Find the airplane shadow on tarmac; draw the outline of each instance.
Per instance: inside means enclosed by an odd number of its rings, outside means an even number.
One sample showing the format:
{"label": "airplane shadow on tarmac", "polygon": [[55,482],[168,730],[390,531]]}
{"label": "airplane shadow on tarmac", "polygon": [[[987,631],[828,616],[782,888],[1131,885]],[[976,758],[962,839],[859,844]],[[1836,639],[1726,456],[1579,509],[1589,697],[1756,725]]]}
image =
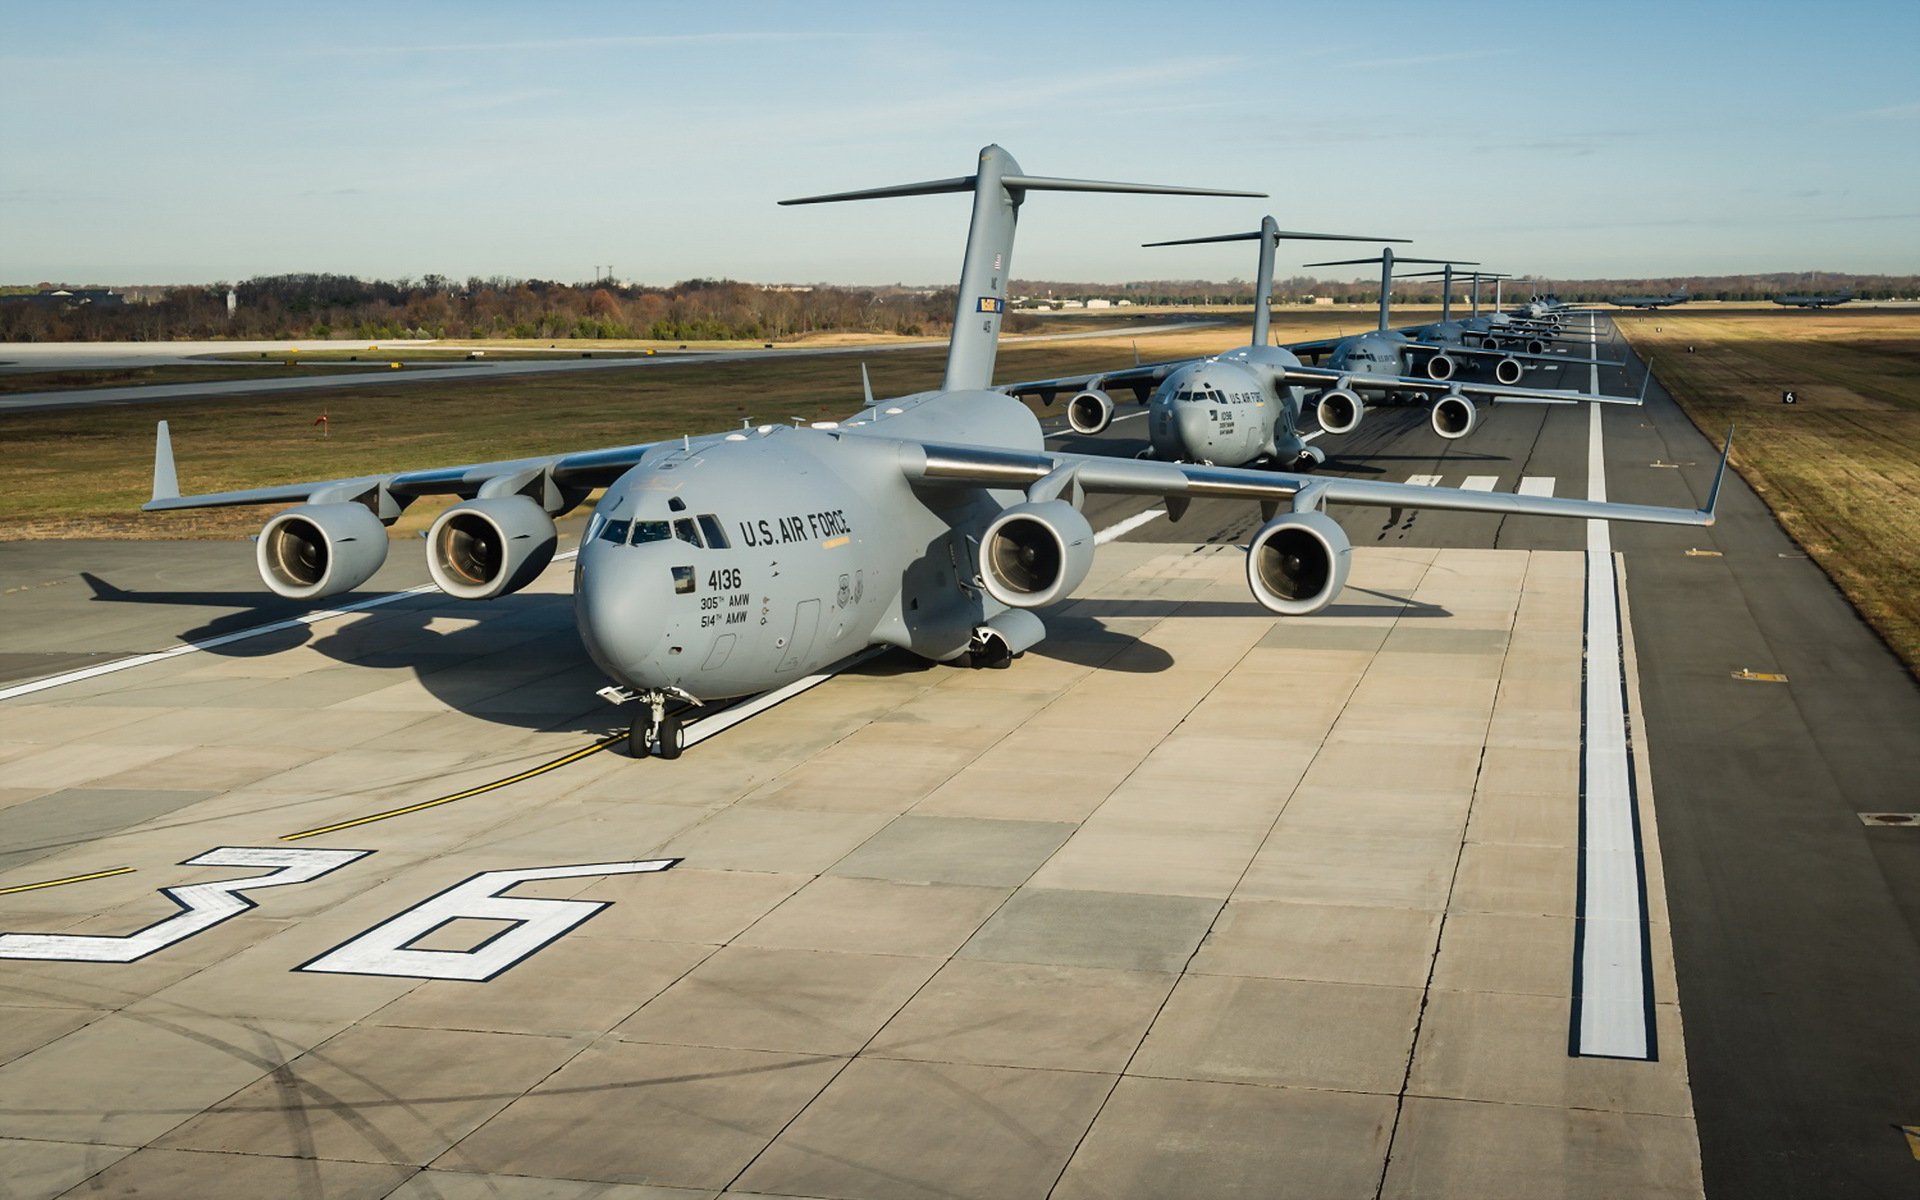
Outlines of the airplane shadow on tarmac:
{"label": "airplane shadow on tarmac", "polygon": [[[453,710],[510,727],[603,734],[625,724],[617,712],[593,694],[608,682],[580,644],[570,594],[520,593],[485,601],[453,601],[428,592],[369,611],[370,622],[297,624],[227,643],[202,647],[204,652],[231,658],[265,658],[304,646],[347,665],[383,670],[407,670],[429,693]],[[1174,666],[1174,656],[1147,640],[1110,628],[1101,618],[1165,612],[1165,605],[1118,600],[1098,603],[1094,611],[1041,613],[1049,635],[1030,652],[1037,657],[1130,673],[1159,673]],[[353,592],[313,605],[248,592],[129,590],[82,571],[94,602],[234,610],[176,633],[182,642],[201,643],[369,599]],[[895,650],[849,668],[848,675],[894,675],[960,669]],[[1246,615],[1252,604],[1188,603],[1180,611]]]}

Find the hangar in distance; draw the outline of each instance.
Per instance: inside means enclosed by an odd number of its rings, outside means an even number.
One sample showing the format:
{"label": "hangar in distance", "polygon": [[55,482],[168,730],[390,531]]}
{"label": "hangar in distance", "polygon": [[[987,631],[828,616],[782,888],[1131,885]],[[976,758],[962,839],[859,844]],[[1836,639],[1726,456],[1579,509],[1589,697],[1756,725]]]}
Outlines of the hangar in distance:
{"label": "hangar in distance", "polygon": [[389,551],[385,527],[420,495],[460,496],[431,526],[426,543],[431,576],[449,596],[480,601],[525,587],[554,557],[557,517],[605,487],[582,541],[573,582],[575,617],[586,649],[637,710],[630,737],[635,754],[679,755],[684,708],[776,688],[869,646],[899,647],[931,660],[1001,666],[1046,635],[1038,610],[1069,595],[1088,573],[1097,543],[1080,505],[1093,492],[1148,494],[1177,505],[1196,496],[1258,502],[1267,520],[1249,543],[1245,574],[1253,599],[1275,614],[1308,615],[1330,604],[1345,582],[1351,546],[1325,507],[1333,503],[1697,525],[1712,524],[1725,460],[1702,509],[1657,507],[1048,452],[1039,422],[1022,402],[990,385],[1019,208],[1037,191],[1234,195],[1246,193],[1030,176],[999,146],[986,146],[972,175],[787,201],[806,203],[967,192],[973,208],[942,387],[871,405],[842,422],[777,426],[573,453],[180,496],[164,424],[156,447],[154,512],[223,505],[295,504],[267,521],[255,549],[265,585],[288,598],[330,597],[365,583]]}

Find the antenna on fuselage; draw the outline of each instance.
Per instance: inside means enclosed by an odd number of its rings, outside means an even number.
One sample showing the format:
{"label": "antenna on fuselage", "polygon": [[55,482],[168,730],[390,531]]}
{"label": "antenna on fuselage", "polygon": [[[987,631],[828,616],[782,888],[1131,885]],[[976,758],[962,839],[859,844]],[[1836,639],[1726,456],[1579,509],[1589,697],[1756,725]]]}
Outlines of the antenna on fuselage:
{"label": "antenna on fuselage", "polygon": [[1464,260],[1450,260],[1396,257],[1390,248],[1383,247],[1382,254],[1374,257],[1303,264],[1306,267],[1320,267],[1380,263],[1382,267],[1379,304],[1378,331],[1387,331],[1390,326],[1391,286],[1394,263],[1409,263],[1438,265],[1448,263],[1471,265],[1478,264]]}
{"label": "antenna on fuselage", "polygon": [[1279,240],[1362,241],[1371,243],[1386,242],[1406,243],[1409,239],[1372,237],[1360,235],[1340,235],[1280,230],[1273,216],[1264,216],[1259,230],[1241,233],[1147,243],[1142,246],[1147,248],[1251,240],[1261,241],[1256,278],[1255,311],[1250,344],[1261,347],[1267,344],[1270,325],[1270,308],[1274,269],[1275,247]]}
{"label": "antenna on fuselage", "polygon": [[990,387],[999,330],[1006,305],[1006,286],[1019,208],[1029,190],[1264,198],[1266,193],[1024,175],[1012,156],[995,144],[981,149],[975,175],[784,200],[780,204],[793,205],[964,192],[974,193],[973,211],[958,289],[953,327],[942,390],[976,390]]}

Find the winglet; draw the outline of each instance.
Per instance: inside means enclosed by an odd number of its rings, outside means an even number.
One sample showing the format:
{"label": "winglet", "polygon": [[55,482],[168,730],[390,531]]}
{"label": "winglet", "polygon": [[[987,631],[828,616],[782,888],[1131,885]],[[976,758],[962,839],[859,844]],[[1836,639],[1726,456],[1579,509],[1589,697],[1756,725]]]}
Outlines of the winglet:
{"label": "winglet", "polygon": [[861,368],[865,406],[870,409],[875,406],[875,400],[866,364],[862,361]]}
{"label": "winglet", "polygon": [[1639,393],[1638,404],[1644,405],[1651,379],[1653,378],[1652,367],[1654,359],[1650,358],[1646,361],[1642,385]]}
{"label": "winglet", "polygon": [[1730,424],[1725,439],[1723,453],[1717,468],[1706,503],[1701,511],[1706,515],[1708,525],[1715,521],[1718,499],[1730,457],[1733,441],[1734,425]]}
{"label": "winglet", "polygon": [[180,496],[170,438],[169,425],[166,420],[158,421],[153,476],[153,492],[150,503],[179,498]]}

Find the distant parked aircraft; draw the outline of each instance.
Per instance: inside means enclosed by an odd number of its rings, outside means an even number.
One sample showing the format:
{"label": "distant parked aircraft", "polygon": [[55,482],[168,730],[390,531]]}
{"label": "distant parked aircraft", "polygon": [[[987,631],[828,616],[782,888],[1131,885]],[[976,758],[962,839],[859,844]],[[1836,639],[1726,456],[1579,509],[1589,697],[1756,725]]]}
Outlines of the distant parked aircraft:
{"label": "distant parked aircraft", "polygon": [[1620,296],[1608,298],[1607,302],[1615,306],[1640,309],[1654,309],[1684,303],[1691,298],[1687,290],[1683,288],[1664,296]]}
{"label": "distant parked aircraft", "polygon": [[1778,305],[1802,308],[1815,309],[1845,304],[1854,298],[1851,289],[1829,295],[1783,295],[1774,298],[1773,302]]}

